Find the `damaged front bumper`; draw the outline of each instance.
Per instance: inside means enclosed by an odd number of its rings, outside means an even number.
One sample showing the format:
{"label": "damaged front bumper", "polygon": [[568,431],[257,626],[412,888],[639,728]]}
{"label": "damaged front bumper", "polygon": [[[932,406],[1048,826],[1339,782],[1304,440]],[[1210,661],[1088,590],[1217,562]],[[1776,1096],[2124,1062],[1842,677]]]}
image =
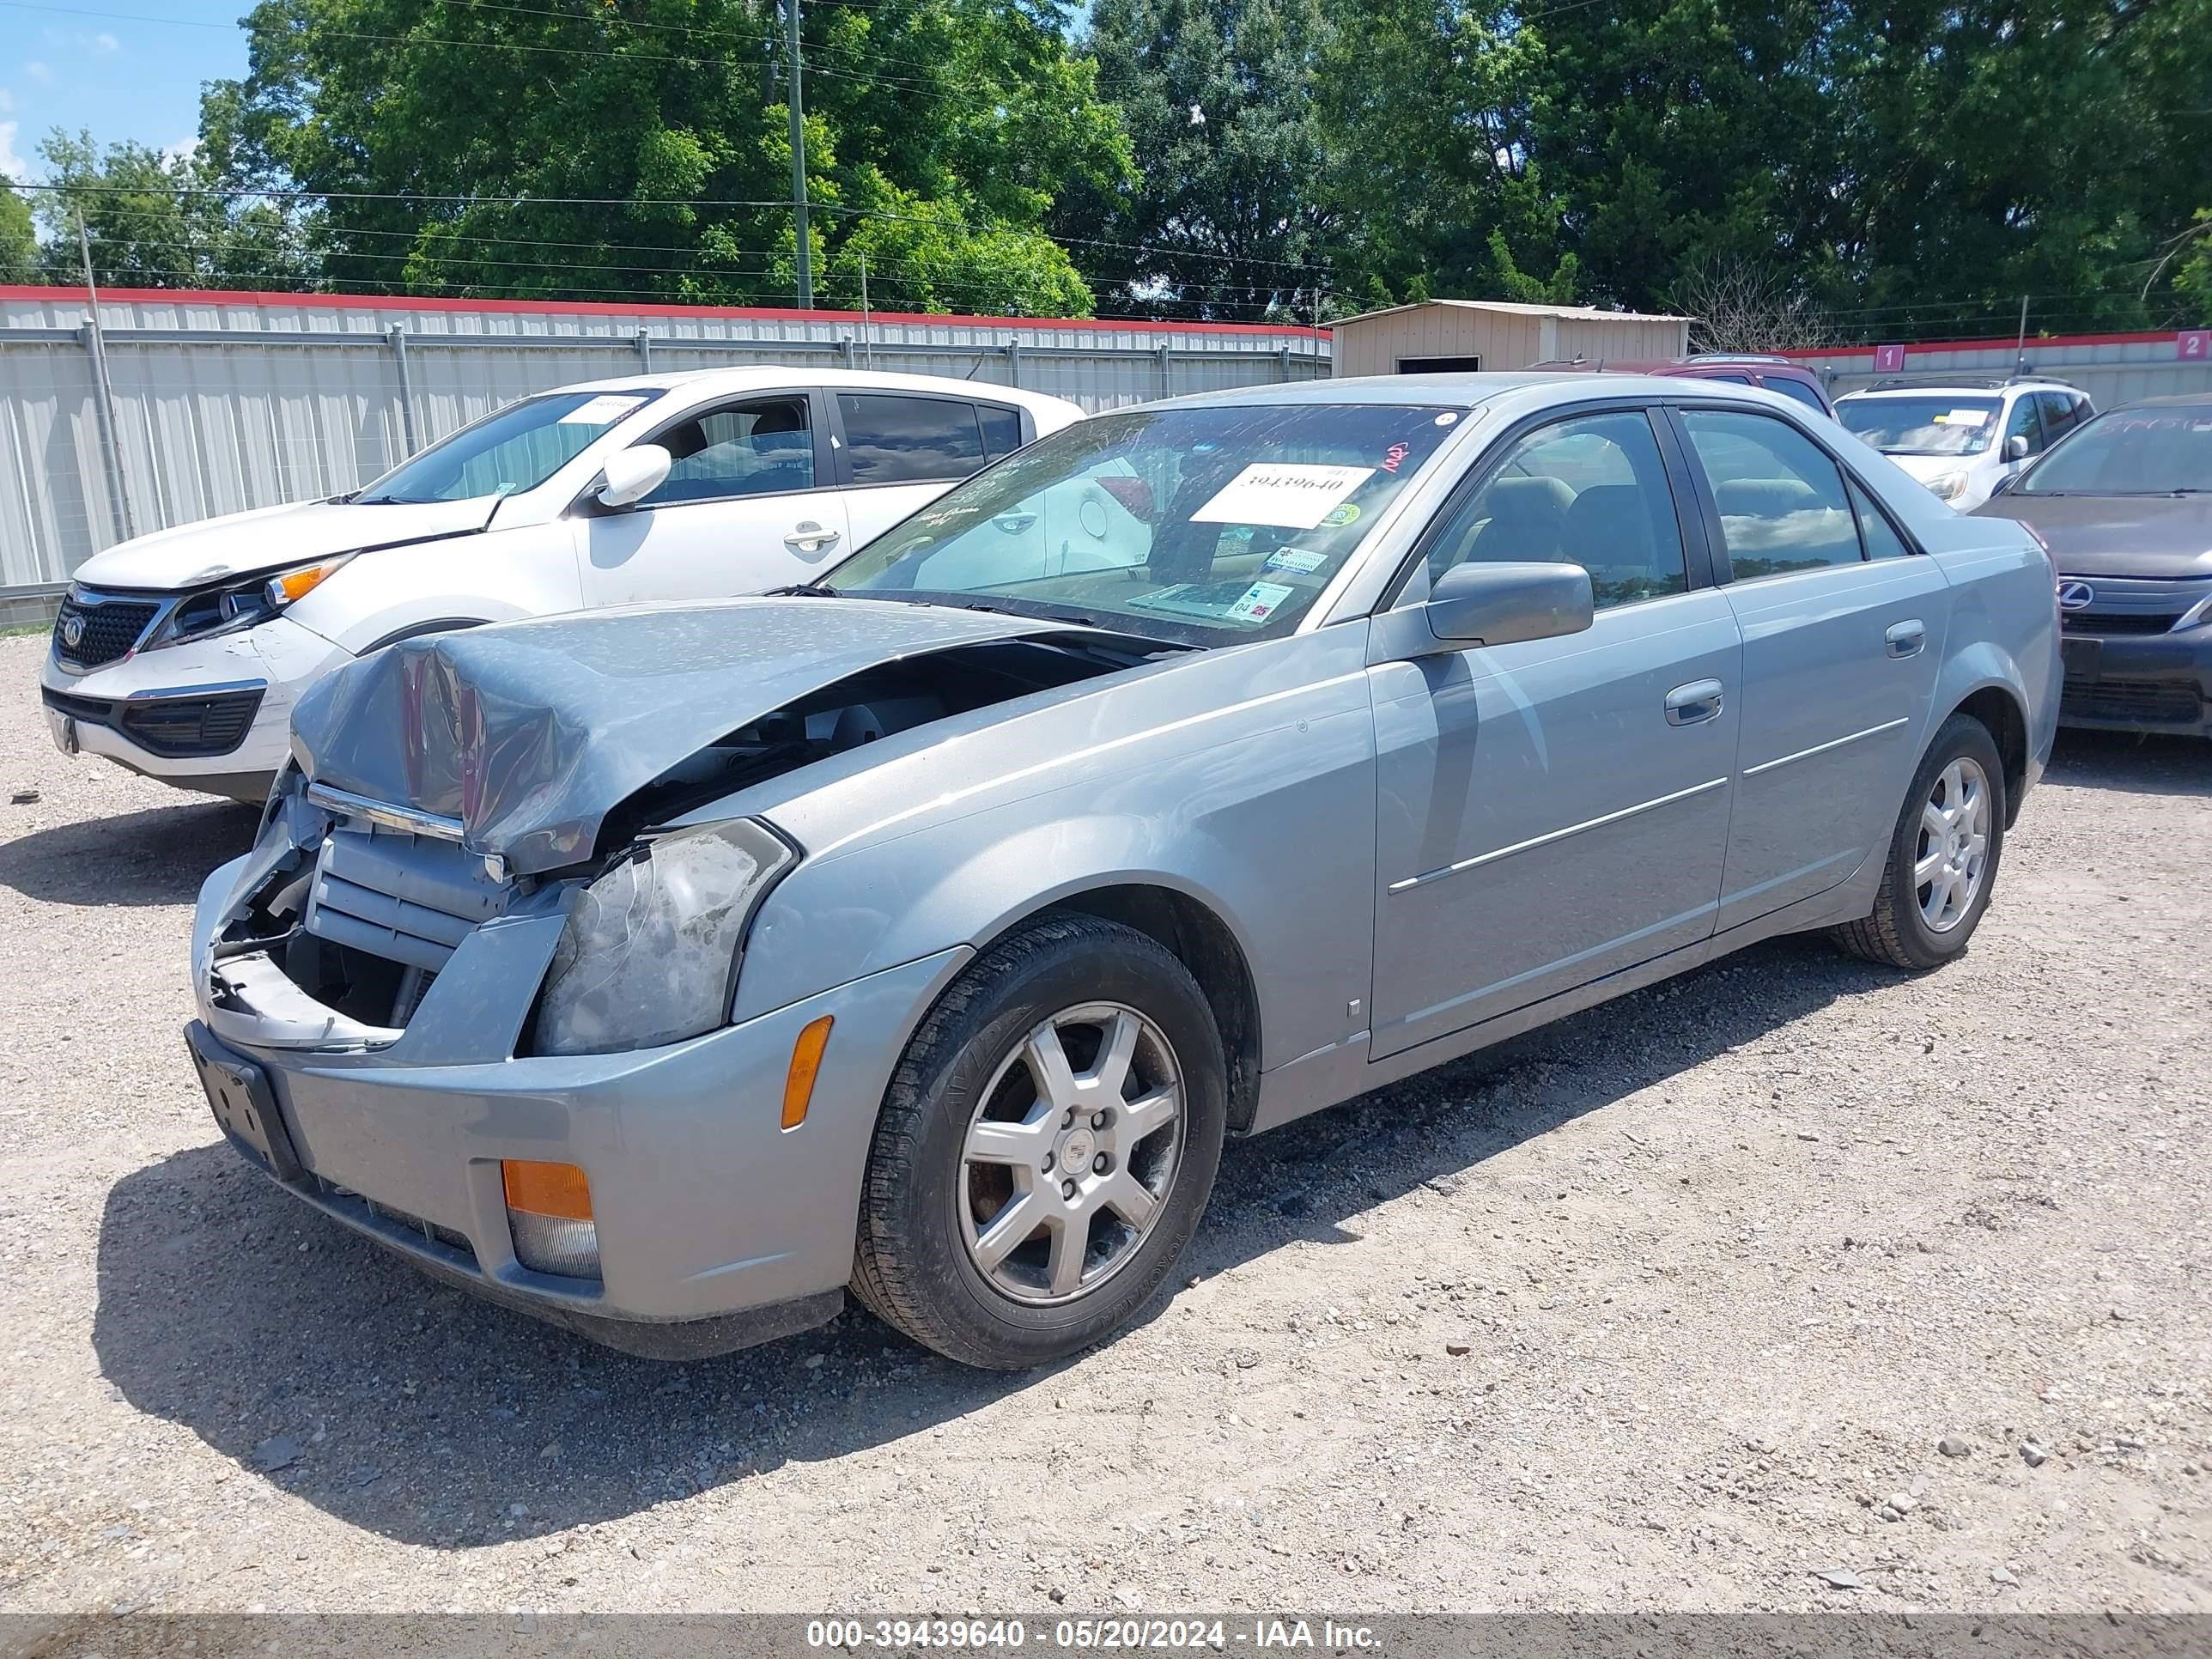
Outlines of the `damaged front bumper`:
{"label": "damaged front bumper", "polygon": [[[233,1121],[225,1133],[293,1194],[447,1281],[622,1349],[662,1357],[694,1357],[768,1340],[835,1316],[850,1273],[860,1183],[880,1100],[911,1026],[971,953],[963,948],[902,965],[684,1042],[636,1052],[567,1058],[517,1054],[565,921],[558,887],[538,888],[464,933],[400,1023],[381,1024],[331,1008],[293,981],[274,957],[237,938],[254,895],[294,878],[329,823],[295,791],[282,799],[256,852],[216,872],[201,890],[191,954],[203,1074],[228,1056],[258,1070],[286,1155],[273,1161]],[[518,1261],[501,1176],[506,1159],[573,1164],[586,1172],[599,1246],[599,1279],[533,1272]],[[795,1129],[781,1127],[782,1091],[799,1032],[825,1014],[835,1021],[808,1114]]]}

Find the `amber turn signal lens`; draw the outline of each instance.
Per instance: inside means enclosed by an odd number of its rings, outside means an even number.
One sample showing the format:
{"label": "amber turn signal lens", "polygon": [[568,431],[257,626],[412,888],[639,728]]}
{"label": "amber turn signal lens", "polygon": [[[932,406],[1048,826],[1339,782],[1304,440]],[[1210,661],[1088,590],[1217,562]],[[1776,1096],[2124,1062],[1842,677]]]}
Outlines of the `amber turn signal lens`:
{"label": "amber turn signal lens", "polygon": [[269,584],[270,598],[279,605],[286,605],[302,598],[336,570],[337,562],[330,562],[286,573],[272,578]]}
{"label": "amber turn signal lens", "polygon": [[781,1127],[787,1130],[799,1127],[805,1121],[834,1019],[826,1014],[809,1023],[802,1030],[794,1044],[783,1097]]}
{"label": "amber turn signal lens", "polygon": [[506,1160],[501,1164],[507,1207],[514,1211],[571,1220],[592,1220],[593,1212],[586,1174],[577,1166],[561,1163]]}

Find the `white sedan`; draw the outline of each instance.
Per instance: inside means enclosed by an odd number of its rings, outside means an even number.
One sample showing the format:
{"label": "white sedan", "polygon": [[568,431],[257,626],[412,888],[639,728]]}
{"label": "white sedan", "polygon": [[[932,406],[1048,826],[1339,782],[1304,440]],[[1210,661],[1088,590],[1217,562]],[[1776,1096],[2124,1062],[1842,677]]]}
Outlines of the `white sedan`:
{"label": "white sedan", "polygon": [[[1082,417],[1072,402],[993,385],[924,377],[767,367],[626,377],[562,388],[517,401],[454,433],[350,495],[210,519],[117,544],[84,562],[59,611],[41,693],[55,741],[182,787],[258,800],[286,757],[291,708],[305,689],[337,668],[398,640],[477,624],[627,603],[739,595],[806,581],[989,462]],[[1036,526],[1040,576],[1049,556],[1048,526]]]}

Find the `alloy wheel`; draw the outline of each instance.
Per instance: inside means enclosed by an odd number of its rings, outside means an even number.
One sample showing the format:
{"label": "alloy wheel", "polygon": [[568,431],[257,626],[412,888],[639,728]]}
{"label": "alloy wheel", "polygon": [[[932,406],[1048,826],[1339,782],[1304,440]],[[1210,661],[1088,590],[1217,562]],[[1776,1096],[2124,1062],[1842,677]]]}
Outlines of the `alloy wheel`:
{"label": "alloy wheel", "polygon": [[997,1067],[966,1133],[957,1199],[962,1234],[972,1263],[1000,1293],[1028,1304],[1063,1303],[1097,1289],[1133,1259],[1164,1211],[1179,1167],[1183,1142],[1184,1087],[1179,1060],[1158,1024],[1126,1004],[1103,1002],[1069,1007],[1035,1026]]}
{"label": "alloy wheel", "polygon": [[1981,890],[1987,866],[1990,828],[1990,782],[1980,764],[1963,756],[1944,767],[1923,805],[1917,842],[1913,875],[1922,918],[1932,933],[1948,933],[1970,913]]}

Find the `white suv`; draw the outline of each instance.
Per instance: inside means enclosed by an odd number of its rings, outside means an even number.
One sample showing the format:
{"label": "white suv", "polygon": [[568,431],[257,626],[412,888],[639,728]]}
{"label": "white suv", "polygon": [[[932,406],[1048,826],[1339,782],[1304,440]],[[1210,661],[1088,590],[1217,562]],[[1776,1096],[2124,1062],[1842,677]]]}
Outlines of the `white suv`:
{"label": "white suv", "polygon": [[57,619],[41,693],[55,741],[185,788],[258,800],[286,757],[291,708],[308,685],[356,657],[411,635],[588,607],[744,594],[805,581],[997,458],[1083,417],[1075,404],[996,386],[929,377],[767,368],[628,377],[562,388],[512,403],[435,444],[350,495],[225,516],[136,538],[99,553],[79,568]]}
{"label": "white suv", "polygon": [[1838,398],[1835,416],[1843,425],[1891,459],[1954,508],[1963,513],[1984,502],[2028,461],[2095,412],[2087,394],[2060,381],[2019,376],[2010,380],[1933,380],[1881,382]]}

